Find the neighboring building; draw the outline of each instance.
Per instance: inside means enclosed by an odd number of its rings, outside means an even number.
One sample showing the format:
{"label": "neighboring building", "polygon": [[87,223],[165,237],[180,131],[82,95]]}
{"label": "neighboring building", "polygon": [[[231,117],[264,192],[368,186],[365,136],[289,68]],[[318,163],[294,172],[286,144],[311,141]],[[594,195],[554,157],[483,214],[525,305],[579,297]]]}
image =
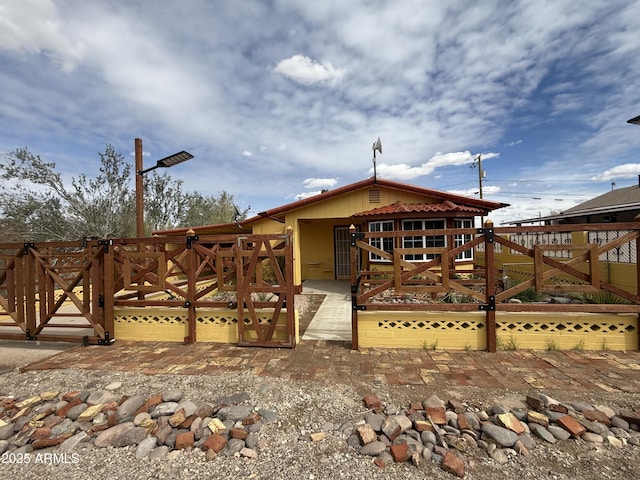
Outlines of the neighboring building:
{"label": "neighboring building", "polygon": [[[192,227],[196,234],[247,233],[285,233],[289,227],[293,230],[295,263],[294,268],[295,285],[300,285],[305,279],[347,279],[350,275],[350,243],[349,226],[354,225],[359,231],[378,231],[470,228],[474,226],[475,217],[487,216],[493,210],[507,206],[506,204],[462,196],[374,177],[259,213],[255,216],[238,223]],[[444,235],[424,236],[408,236],[397,239],[404,248],[434,247],[445,246],[448,242],[459,243],[470,239]],[[469,250],[460,255],[456,261],[473,263],[473,251]],[[162,235],[184,235],[188,228],[167,231],[155,232]],[[389,251],[394,247],[386,240],[376,247]],[[368,264],[383,263],[387,261],[369,255]],[[410,261],[420,261],[419,254]]]}
{"label": "neighboring building", "polygon": [[628,187],[615,189],[575,206],[560,213],[543,217],[539,217],[509,222],[510,224],[521,225],[534,223],[548,225],[598,223],[625,222],[633,221],[640,212],[640,175],[639,184]]}

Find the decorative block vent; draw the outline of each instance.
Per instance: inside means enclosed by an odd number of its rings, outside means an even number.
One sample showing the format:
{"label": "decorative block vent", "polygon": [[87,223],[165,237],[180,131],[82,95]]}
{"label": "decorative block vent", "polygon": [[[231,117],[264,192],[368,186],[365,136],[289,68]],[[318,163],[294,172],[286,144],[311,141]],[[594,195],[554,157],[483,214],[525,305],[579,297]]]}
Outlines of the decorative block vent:
{"label": "decorative block vent", "polygon": [[560,322],[550,321],[534,322],[532,321],[520,323],[514,322],[497,322],[496,327],[497,331],[503,333],[543,333],[548,334],[560,333],[564,334],[571,333],[580,333],[584,334],[593,333],[599,333],[624,334],[633,332],[637,330],[636,326],[632,323],[633,319],[629,317],[628,321],[623,319],[618,322],[613,323],[607,322],[594,322],[566,321]]}
{"label": "decorative block vent", "polygon": [[477,331],[485,328],[484,322],[478,322],[467,320],[455,321],[451,320],[439,321],[413,320],[384,320],[378,322],[378,328],[385,329],[393,329],[402,330],[409,329],[413,330],[434,331],[446,332],[447,331]]}
{"label": "decorative block vent", "polygon": [[178,316],[141,315],[118,315],[116,319],[118,322],[127,324],[148,325],[177,325],[186,324],[187,322],[186,318]]}

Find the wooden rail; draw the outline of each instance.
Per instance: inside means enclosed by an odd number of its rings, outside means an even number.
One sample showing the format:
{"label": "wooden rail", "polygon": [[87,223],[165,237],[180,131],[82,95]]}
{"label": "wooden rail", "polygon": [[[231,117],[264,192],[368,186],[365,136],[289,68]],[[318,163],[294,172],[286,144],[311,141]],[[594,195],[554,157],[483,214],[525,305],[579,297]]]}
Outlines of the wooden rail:
{"label": "wooden rail", "polygon": [[[485,313],[487,350],[496,352],[496,312],[547,312],[640,313],[640,271],[638,264],[640,222],[625,223],[495,228],[489,220],[479,229],[459,229],[381,232],[351,232],[352,336],[352,348],[358,349],[358,312],[366,311],[453,312],[481,311]],[[599,294],[606,293],[614,296],[621,303],[516,303],[511,299],[528,290],[559,296],[591,295],[597,300]],[[519,260],[526,268],[530,278],[511,284],[504,279],[504,260],[508,254],[519,255]],[[613,265],[622,272],[623,281],[602,278],[601,270],[611,270],[612,262],[605,260],[613,250],[619,259],[622,247],[628,253],[625,265]],[[445,247],[404,248],[404,238],[410,238],[414,245],[416,238],[428,239],[438,237],[449,239]],[[473,263],[458,261],[457,256],[471,248],[474,252]],[[451,246],[453,237],[469,239],[457,247]],[[511,239],[521,238],[535,239],[530,246]],[[375,247],[393,243],[392,252]],[[384,237],[391,238],[393,242],[382,242]],[[598,242],[588,241],[594,235]],[[555,241],[559,234],[563,243]],[[554,238],[551,244],[544,240]],[[407,259],[420,258],[421,262]]]}
{"label": "wooden rail", "polygon": [[[240,345],[290,347],[296,344],[293,274],[293,244],[289,233],[284,235],[245,235],[166,237],[127,239],[105,239],[77,242],[0,244],[0,338],[13,339],[68,341],[107,345],[114,341],[114,307],[121,306],[145,307],[150,306],[187,308],[188,332],[184,340],[186,344],[197,341],[196,309],[203,308],[229,308],[230,304],[237,309]],[[286,310],[285,341],[274,336],[281,315]],[[257,308],[271,310],[273,314],[269,322],[259,321]],[[213,295],[227,291],[230,299],[214,300]],[[263,299],[263,293],[274,299]]]}

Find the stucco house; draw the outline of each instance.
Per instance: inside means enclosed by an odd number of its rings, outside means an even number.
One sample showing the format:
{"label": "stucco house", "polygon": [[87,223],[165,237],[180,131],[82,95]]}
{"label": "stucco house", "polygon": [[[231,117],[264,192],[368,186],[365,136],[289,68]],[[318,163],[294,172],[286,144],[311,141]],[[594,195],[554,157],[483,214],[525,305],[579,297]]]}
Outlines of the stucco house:
{"label": "stucco house", "polygon": [[[307,279],[347,279],[350,275],[350,240],[349,229],[352,224],[360,231],[376,231],[448,229],[474,227],[475,218],[486,216],[492,211],[508,205],[501,203],[472,198],[384,179],[373,177],[350,184],[262,212],[239,223],[222,224],[194,227],[195,234],[251,233],[258,234],[285,233],[288,228],[292,228],[294,243],[294,279],[297,286]],[[410,248],[443,246],[452,241],[456,243],[469,240],[453,236],[437,235],[426,237],[408,235],[395,240]],[[473,252],[469,251],[459,256],[458,262],[473,263]],[[185,235],[187,228],[154,233],[163,235]],[[393,249],[392,240],[385,239],[385,244],[375,245],[385,251]],[[369,264],[384,263],[383,259],[370,255],[369,259],[362,259]]]}

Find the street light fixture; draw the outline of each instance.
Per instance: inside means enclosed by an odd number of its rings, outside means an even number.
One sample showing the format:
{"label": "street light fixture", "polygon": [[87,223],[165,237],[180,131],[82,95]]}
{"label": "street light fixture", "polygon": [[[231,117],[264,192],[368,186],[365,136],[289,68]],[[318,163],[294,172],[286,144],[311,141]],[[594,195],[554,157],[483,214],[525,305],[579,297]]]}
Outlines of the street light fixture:
{"label": "street light fixture", "polygon": [[145,236],[144,229],[144,204],[143,195],[144,187],[143,178],[144,174],[149,172],[158,168],[168,168],[193,158],[193,155],[185,151],[179,152],[157,161],[156,165],[147,169],[143,169],[143,161],[142,140],[136,137],[135,142],[135,159],[136,181],[136,234],[137,238],[141,238]]}
{"label": "street light fixture", "polygon": [[193,155],[185,151],[181,151],[160,160],[158,160],[156,165],[147,169],[137,171],[137,175],[142,175],[157,168],[168,168],[191,159],[193,158]]}

